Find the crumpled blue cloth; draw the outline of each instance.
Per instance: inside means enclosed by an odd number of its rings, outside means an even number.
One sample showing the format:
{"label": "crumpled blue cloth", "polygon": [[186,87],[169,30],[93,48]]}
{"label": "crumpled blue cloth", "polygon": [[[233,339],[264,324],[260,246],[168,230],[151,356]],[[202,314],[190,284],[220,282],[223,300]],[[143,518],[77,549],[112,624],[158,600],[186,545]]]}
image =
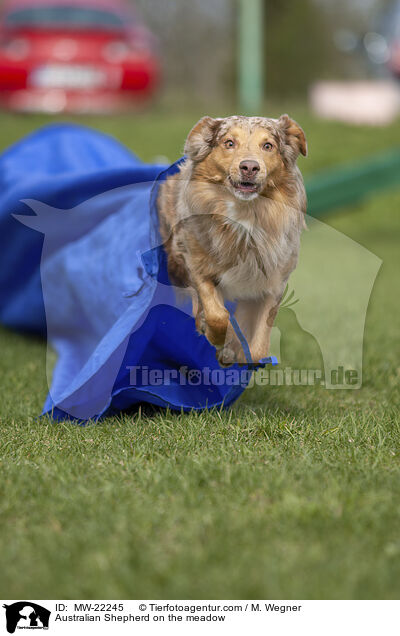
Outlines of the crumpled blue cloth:
{"label": "crumpled blue cloth", "polygon": [[9,327],[47,334],[48,342],[58,356],[44,410],[59,419],[68,417],[82,421],[110,414],[144,403],[181,410],[201,409],[232,404],[244,390],[250,375],[239,383],[232,379],[232,369],[220,369],[215,357],[215,350],[203,336],[198,335],[189,307],[179,301],[168,279],[165,255],[158,232],[156,201],[158,186],[166,176],[177,172],[179,162],[169,166],[147,165],[112,138],[98,132],[75,125],[51,125],[27,137],[3,153],[0,158],[0,321]]}

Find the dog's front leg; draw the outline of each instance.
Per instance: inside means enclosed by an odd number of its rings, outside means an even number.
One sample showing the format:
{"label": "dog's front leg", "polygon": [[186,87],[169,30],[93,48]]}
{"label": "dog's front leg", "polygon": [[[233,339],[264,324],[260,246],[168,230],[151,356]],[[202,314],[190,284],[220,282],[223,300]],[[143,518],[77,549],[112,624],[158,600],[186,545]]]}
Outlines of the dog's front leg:
{"label": "dog's front leg", "polygon": [[281,300],[281,294],[277,295],[273,294],[269,294],[259,302],[259,306],[254,316],[252,328],[252,332],[249,337],[249,345],[253,362],[258,362],[259,360],[268,356],[269,352],[271,333],[275,318],[278,312]]}
{"label": "dog's front leg", "polygon": [[229,323],[229,313],[224,306],[222,296],[211,280],[205,279],[198,279],[194,278],[193,282],[198,295],[199,305],[196,317],[196,326],[206,337],[211,344],[216,347],[222,347],[225,342],[227,330]]}
{"label": "dog's front leg", "polygon": [[[252,362],[256,363],[261,359],[268,355],[272,327],[279,308],[280,300],[280,295],[270,293],[261,299],[253,300],[243,300],[238,302],[235,317],[246,340],[250,350]],[[244,364],[248,361],[242,346],[231,325],[230,326],[227,332],[225,346],[217,353],[217,358],[222,366],[228,366],[234,363]]]}

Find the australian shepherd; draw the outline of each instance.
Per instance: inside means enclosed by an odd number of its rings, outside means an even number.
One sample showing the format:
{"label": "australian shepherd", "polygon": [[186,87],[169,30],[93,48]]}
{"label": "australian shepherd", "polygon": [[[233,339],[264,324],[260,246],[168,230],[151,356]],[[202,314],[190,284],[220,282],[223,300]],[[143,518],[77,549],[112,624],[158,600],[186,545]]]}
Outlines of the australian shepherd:
{"label": "australian shepherd", "polygon": [[305,227],[306,197],[302,176],[296,162],[299,153],[307,155],[307,145],[303,129],[287,115],[282,115],[279,119],[237,116],[222,118],[203,117],[190,132],[185,143],[185,158],[178,173],[169,177],[160,188],[158,202],[161,235],[167,252],[169,276],[174,285],[188,288],[192,296],[196,327],[217,350],[217,358],[222,367],[246,362],[245,353],[232,326],[225,301],[236,301],[235,317],[248,343],[253,363],[268,355],[270,334],[289,276],[297,265],[301,231]]}

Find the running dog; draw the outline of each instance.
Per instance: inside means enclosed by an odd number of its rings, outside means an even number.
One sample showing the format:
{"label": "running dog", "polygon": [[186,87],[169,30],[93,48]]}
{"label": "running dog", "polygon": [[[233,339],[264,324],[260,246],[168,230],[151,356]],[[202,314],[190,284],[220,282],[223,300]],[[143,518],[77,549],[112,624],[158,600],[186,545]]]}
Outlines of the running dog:
{"label": "running dog", "polygon": [[249,345],[252,361],[256,363],[268,354],[270,334],[289,276],[297,264],[302,230],[305,226],[306,198],[302,176],[296,162],[298,155],[307,155],[307,142],[302,128],[285,113],[279,119],[237,116],[222,118],[203,117],[190,132],[185,143],[185,158],[178,173],[171,176],[161,185],[158,197],[161,236],[167,253],[169,275],[172,283],[189,289],[192,297],[196,327],[217,350],[217,358],[221,366],[246,363],[245,353],[232,327],[225,301],[236,301],[235,317]]}

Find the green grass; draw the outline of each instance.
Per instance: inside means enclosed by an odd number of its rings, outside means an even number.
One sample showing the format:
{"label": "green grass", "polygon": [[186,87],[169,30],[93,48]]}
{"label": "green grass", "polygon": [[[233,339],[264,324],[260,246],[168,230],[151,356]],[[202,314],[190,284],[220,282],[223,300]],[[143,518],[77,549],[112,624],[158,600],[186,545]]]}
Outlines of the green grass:
{"label": "green grass", "polygon": [[[330,391],[315,387],[259,387],[246,391],[239,403],[229,411],[187,415],[171,413],[125,414],[85,428],[37,419],[47,391],[45,371],[45,346],[41,341],[0,330],[1,418],[0,461],[1,576],[0,596],[8,598],[399,598],[400,588],[399,356],[398,262],[400,191],[392,191],[326,218],[329,223],[384,259],[370,301],[365,330],[363,389],[356,391]],[[310,157],[301,163],[307,174],[400,144],[400,122],[387,129],[366,129],[316,121],[304,111],[292,112],[304,126],[309,137]],[[116,135],[147,161],[157,154],[178,157],[185,134],[197,116],[142,114],[130,118],[92,119],[89,124]],[[3,147],[47,120],[43,117],[26,118],[2,115],[0,140]],[[288,334],[292,363],[302,364],[309,342],[297,332]],[[277,318],[285,329],[284,312]]]}

